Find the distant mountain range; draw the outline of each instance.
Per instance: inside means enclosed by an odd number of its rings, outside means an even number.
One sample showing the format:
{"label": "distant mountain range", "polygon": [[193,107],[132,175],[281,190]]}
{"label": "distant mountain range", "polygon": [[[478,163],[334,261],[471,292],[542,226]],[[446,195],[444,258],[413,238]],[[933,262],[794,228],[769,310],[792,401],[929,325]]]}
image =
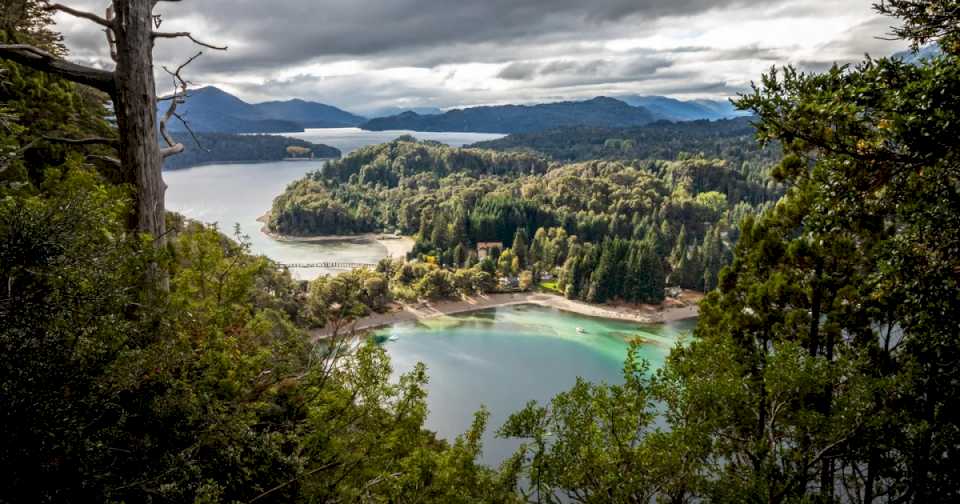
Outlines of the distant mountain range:
{"label": "distant mountain range", "polygon": [[488,106],[451,110],[439,115],[421,115],[414,112],[408,112],[395,116],[373,119],[361,125],[363,129],[379,131],[388,130],[439,131],[504,133],[520,133],[567,126],[591,126],[622,127],[644,125],[655,121],[659,118],[645,108],[631,106],[621,100],[605,97],[599,97],[581,102],[562,102],[534,105],[518,105]]}
{"label": "distant mountain range", "polygon": [[727,100],[720,101],[710,100],[702,100],[684,101],[662,96],[620,96],[619,99],[633,106],[646,108],[660,119],[675,121],[715,120],[746,116],[750,113],[738,110]]}
{"label": "distant mountain range", "polygon": [[941,55],[942,51],[940,47],[937,43],[933,43],[919,49],[916,53],[911,50],[894,53],[893,58],[898,58],[909,64],[916,65],[922,61],[928,59],[935,58]]}
{"label": "distant mountain range", "polygon": [[[562,127],[601,127],[612,128],[640,126],[663,120],[675,121],[714,120],[745,115],[735,110],[729,102],[703,100],[685,101],[659,96],[625,96],[617,98],[601,97],[583,101],[571,101],[530,105],[483,106],[444,111],[430,107],[422,107],[404,111],[398,108],[377,110],[371,120],[333,106],[298,99],[250,104],[216,87],[209,86],[190,91],[188,100],[177,109],[189,122],[195,132],[240,133],[287,133],[300,132],[307,128],[327,128],[358,127],[374,131],[392,130],[515,133],[533,132]],[[177,121],[171,121],[169,128],[176,133],[186,129]],[[161,102],[158,113],[162,113],[166,105]]]}
{"label": "distant mountain range", "polygon": [[410,107],[406,108],[398,107],[380,107],[382,108],[375,109],[366,114],[368,118],[380,118],[393,116],[401,114],[405,112],[414,112],[421,115],[439,115],[445,113],[442,109],[435,107]]}
{"label": "distant mountain range", "polygon": [[259,111],[272,118],[281,118],[299,123],[308,128],[328,128],[351,127],[358,125],[366,121],[366,118],[350,113],[336,107],[319,103],[297,99],[285,101],[274,101],[252,105]]}
{"label": "distant mountain range", "polygon": [[[186,102],[178,107],[178,112],[188,120],[192,129],[199,132],[240,133],[263,133],[300,132],[307,128],[322,128],[353,127],[362,123],[367,119],[328,105],[300,100],[277,101],[255,104],[248,103],[216,87],[209,86],[190,91]],[[185,131],[184,126],[178,121],[171,121],[169,125],[171,131]],[[166,104],[160,103],[158,114],[165,112]]]}

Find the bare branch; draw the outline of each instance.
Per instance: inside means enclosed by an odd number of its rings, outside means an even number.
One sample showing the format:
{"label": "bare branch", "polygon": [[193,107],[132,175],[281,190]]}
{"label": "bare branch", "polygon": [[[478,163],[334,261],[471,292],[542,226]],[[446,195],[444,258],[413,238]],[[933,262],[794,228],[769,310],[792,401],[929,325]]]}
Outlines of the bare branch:
{"label": "bare branch", "polygon": [[[165,67],[162,68],[174,79],[174,92],[170,100],[170,104],[166,112],[159,122],[159,128],[161,135],[168,147],[161,149],[161,155],[163,159],[181,153],[186,148],[183,144],[174,140],[169,133],[167,126],[170,119],[175,117],[187,124],[181,116],[176,113],[176,109],[179,104],[184,102],[187,91],[188,82],[182,78],[181,71],[204,53],[199,52],[175,69],[177,70],[172,71]],[[187,128],[196,141],[196,137],[187,125]]]}
{"label": "bare branch", "polygon": [[122,168],[122,165],[119,159],[107,156],[97,155],[88,155],[85,157],[89,160],[97,160],[111,165],[117,168]]}
{"label": "bare branch", "polygon": [[[118,58],[115,36],[114,32],[112,28],[105,28],[105,32],[108,44],[111,59],[116,63]],[[112,4],[106,8],[106,19],[112,23],[115,18],[113,6]]]}
{"label": "bare branch", "polygon": [[105,27],[112,28],[113,26],[112,22],[107,19],[105,19],[92,13],[78,10],[72,8],[58,3],[56,4],[48,4],[44,8],[45,10],[62,12],[80,18],[86,19]]}
{"label": "bare branch", "polygon": [[227,50],[228,46],[217,46],[197,40],[190,32],[153,32],[153,38],[187,38],[196,44],[205,47],[216,50]]}
{"label": "bare branch", "polygon": [[258,495],[249,501],[248,504],[255,502],[291,484],[296,482],[301,479],[319,472],[336,467],[343,463],[335,460],[308,471],[302,475],[274,487]]}
{"label": "bare branch", "polygon": [[114,147],[119,147],[119,141],[113,138],[99,137],[91,137],[78,139],[74,139],[51,136],[44,136],[43,139],[50,142],[74,145],[108,145]]}
{"label": "bare branch", "polygon": [[161,1],[172,2],[179,2],[182,0],[153,0],[153,6],[154,6]]}
{"label": "bare branch", "polygon": [[112,95],[115,91],[115,81],[113,72],[88,67],[69,62],[33,46],[22,44],[0,44],[0,57],[43,72],[53,73],[73,82],[87,85]]}
{"label": "bare branch", "polygon": [[181,153],[185,150],[185,146],[181,143],[177,143],[169,147],[160,149],[161,157],[164,159]]}
{"label": "bare branch", "polygon": [[169,101],[173,99],[177,96],[180,96],[184,98],[190,98],[192,95],[188,93],[184,95],[179,95],[175,94],[167,96],[159,97],[157,99],[158,102],[162,102]]}
{"label": "bare branch", "polygon": [[199,139],[187,120],[180,113],[175,113],[174,116],[178,119],[188,132],[191,136],[198,148],[205,151],[209,152],[209,150],[203,147]]}

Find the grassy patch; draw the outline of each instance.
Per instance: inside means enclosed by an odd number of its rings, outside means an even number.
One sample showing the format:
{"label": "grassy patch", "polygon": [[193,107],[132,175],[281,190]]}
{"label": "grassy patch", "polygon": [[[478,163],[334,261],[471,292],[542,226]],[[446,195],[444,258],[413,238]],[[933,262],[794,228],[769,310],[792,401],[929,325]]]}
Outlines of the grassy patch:
{"label": "grassy patch", "polygon": [[540,282],[539,287],[541,289],[552,293],[561,294],[562,296],[562,293],[558,287],[558,282],[554,280],[552,281],[544,281]]}

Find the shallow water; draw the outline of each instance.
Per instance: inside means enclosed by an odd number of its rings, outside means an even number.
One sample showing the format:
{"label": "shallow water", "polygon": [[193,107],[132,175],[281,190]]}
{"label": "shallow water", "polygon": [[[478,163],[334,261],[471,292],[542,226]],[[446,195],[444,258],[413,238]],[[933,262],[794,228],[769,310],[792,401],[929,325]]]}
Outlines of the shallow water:
{"label": "shallow water", "polygon": [[[324,261],[373,263],[387,256],[387,251],[382,245],[363,241],[310,243],[300,242],[277,242],[261,232],[262,224],[256,220],[270,210],[273,201],[291,182],[302,177],[308,172],[320,169],[324,161],[307,162],[273,162],[249,164],[215,164],[174,171],[165,171],[163,175],[168,187],[166,194],[167,208],[206,223],[216,223],[230,235],[235,224],[239,224],[241,233],[250,237],[253,253],[262,254],[282,263],[308,263]],[[386,142],[404,134],[412,134],[421,139],[435,140],[456,146],[504,136],[500,135],[465,133],[418,133],[402,131],[372,132],[351,128],[312,129],[302,133],[291,133],[286,135],[340,148],[344,155],[363,146]],[[293,269],[294,274],[299,278],[308,280],[338,270],[310,269]]]}
{"label": "shallow water", "polygon": [[[695,319],[663,325],[644,326],[622,321],[587,317],[533,305],[520,305],[444,317],[417,323],[405,323],[375,331],[374,335],[388,351],[392,359],[395,377],[412,369],[418,361],[426,364],[430,381],[427,387],[429,412],[426,427],[450,441],[470,427],[474,413],[485,404],[491,415],[484,441],[484,462],[496,466],[513,452],[520,442],[495,438],[494,433],[512,412],[519,410],[531,399],[545,402],[558,393],[570,389],[578,376],[594,382],[622,383],[622,369],[630,338],[639,337],[645,341],[639,356],[648,360],[654,369],[662,366],[666,357],[681,335],[693,329]],[[585,333],[577,333],[577,327],[583,328]]]}

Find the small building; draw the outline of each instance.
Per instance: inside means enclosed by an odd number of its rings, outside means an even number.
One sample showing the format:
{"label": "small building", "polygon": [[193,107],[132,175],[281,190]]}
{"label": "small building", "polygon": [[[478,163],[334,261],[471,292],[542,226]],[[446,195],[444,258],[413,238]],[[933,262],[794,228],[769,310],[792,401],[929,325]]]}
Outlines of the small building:
{"label": "small building", "polygon": [[477,254],[479,261],[491,255],[493,249],[503,250],[503,242],[477,242]]}
{"label": "small building", "polygon": [[510,289],[515,289],[519,288],[519,278],[510,276],[508,277],[501,277],[498,282],[501,288]]}

